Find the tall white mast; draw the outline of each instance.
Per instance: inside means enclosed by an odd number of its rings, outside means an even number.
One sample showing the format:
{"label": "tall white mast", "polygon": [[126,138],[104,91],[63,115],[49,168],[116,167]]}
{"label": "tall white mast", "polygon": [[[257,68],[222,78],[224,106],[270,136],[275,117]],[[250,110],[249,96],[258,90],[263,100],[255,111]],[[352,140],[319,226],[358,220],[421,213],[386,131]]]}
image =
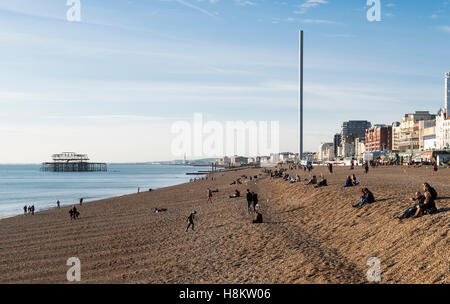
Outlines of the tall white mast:
{"label": "tall white mast", "polygon": [[298,87],[298,128],[299,134],[298,143],[299,157],[301,161],[303,157],[303,32],[301,29],[299,32],[299,57],[298,64],[299,62],[298,73],[298,82],[299,80]]}

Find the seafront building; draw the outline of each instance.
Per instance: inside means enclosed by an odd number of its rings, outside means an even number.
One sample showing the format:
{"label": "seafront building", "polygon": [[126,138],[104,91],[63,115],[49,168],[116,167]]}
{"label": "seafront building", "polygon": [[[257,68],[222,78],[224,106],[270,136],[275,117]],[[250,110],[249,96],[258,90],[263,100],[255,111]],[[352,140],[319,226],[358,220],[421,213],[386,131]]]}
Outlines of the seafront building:
{"label": "seafront building", "polygon": [[429,150],[436,149],[436,121],[435,119],[433,120],[427,120],[419,121],[419,149],[424,150]]}
{"label": "seafront building", "polygon": [[218,165],[226,167],[230,166],[231,162],[231,158],[230,158],[226,156],[222,158],[218,161]]}
{"label": "seafront building", "polygon": [[355,158],[362,161],[364,153],[366,153],[365,139],[361,139],[357,138],[355,140]]}
{"label": "seafront building", "polygon": [[341,147],[341,134],[337,133],[339,134],[335,134],[333,143],[334,145],[334,157],[336,158],[340,155],[339,152],[340,152],[339,150]]}
{"label": "seafront building", "polygon": [[392,125],[392,151],[399,151],[400,139],[400,122],[394,122]]}
{"label": "seafront building", "polygon": [[436,121],[436,148],[439,149],[450,149],[450,118],[445,110],[441,110],[437,116]]}
{"label": "seafront building", "polygon": [[437,115],[431,114],[427,111],[416,111],[415,113],[409,114],[405,114],[400,125],[399,151],[420,150],[420,145],[419,122],[421,121],[434,120]]}
{"label": "seafront building", "polygon": [[356,135],[350,134],[351,135],[347,135],[342,141],[342,144],[341,157],[346,158],[353,158],[355,154],[355,139],[359,137],[354,136]]}
{"label": "seafront building", "polygon": [[353,121],[348,121],[343,123],[341,127],[341,134],[340,132],[342,144],[345,141],[348,136],[353,135],[353,139],[358,138],[365,138],[365,131],[370,128],[372,126],[370,122],[365,120],[351,120]]}
{"label": "seafront building", "polygon": [[384,151],[392,151],[392,126],[382,125],[376,125],[371,128],[366,130],[365,141],[365,148],[367,152]]}
{"label": "seafront building", "polygon": [[418,111],[404,115],[401,122],[395,122],[390,125],[376,125],[372,126],[370,122],[362,120],[355,120],[344,122],[341,126],[341,132],[334,135],[333,143],[324,143],[320,146],[316,159],[321,160],[352,160],[366,160],[374,158],[383,159],[401,159],[405,161],[431,161],[446,162],[442,160],[450,160],[450,72],[445,73],[444,81],[444,109],[439,111],[437,115],[432,114],[428,111]]}
{"label": "seafront building", "polygon": [[323,161],[329,161],[334,159],[334,143],[322,143],[319,147],[318,160]]}
{"label": "seafront building", "polygon": [[231,166],[238,167],[243,165],[247,165],[248,163],[248,159],[247,157],[239,156],[236,155],[231,157]]}

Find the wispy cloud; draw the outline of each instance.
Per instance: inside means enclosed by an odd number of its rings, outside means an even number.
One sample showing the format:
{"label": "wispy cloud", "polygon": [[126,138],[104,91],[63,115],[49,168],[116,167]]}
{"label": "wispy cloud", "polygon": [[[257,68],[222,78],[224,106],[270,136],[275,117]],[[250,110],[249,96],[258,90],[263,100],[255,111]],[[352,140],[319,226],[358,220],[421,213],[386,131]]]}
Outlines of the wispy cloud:
{"label": "wispy cloud", "polygon": [[307,1],[297,6],[299,9],[293,12],[296,14],[305,14],[309,8],[315,8],[323,4],[327,4],[329,2],[325,0],[305,0]]}
{"label": "wispy cloud", "polygon": [[237,5],[244,6],[252,6],[256,4],[256,2],[248,0],[235,0],[235,2]]}
{"label": "wispy cloud", "polygon": [[[207,10],[195,5],[184,0],[174,0],[178,3],[189,8],[196,10],[211,17],[216,17],[216,15],[212,13]],[[211,3],[215,3],[217,1],[210,1]]]}
{"label": "wispy cloud", "polygon": [[449,33],[450,33],[450,26],[438,26],[437,29],[441,31],[443,31]]}

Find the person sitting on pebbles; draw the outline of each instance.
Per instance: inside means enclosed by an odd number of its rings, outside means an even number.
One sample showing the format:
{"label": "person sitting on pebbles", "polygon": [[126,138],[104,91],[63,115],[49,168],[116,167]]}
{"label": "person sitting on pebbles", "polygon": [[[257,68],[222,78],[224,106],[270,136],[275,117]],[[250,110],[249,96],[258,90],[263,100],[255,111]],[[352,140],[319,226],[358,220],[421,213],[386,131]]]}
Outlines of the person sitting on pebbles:
{"label": "person sitting on pebbles", "polygon": [[168,209],[163,209],[155,208],[154,211],[154,213],[159,213],[168,211],[166,210]]}
{"label": "person sitting on pebbles", "polygon": [[370,204],[375,202],[375,199],[373,193],[367,188],[363,188],[362,190],[363,196],[362,194],[361,200],[359,204],[353,205],[353,207],[357,207],[361,208],[362,207],[366,204]]}

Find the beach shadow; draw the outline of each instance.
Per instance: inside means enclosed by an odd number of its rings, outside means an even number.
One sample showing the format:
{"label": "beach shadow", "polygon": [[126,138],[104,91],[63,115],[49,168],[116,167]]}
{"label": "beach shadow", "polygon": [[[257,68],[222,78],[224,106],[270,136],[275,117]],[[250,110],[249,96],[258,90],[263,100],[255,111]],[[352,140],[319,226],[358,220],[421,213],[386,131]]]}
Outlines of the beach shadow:
{"label": "beach shadow", "polygon": [[268,221],[264,222],[264,224],[286,224],[290,222],[266,222]]}
{"label": "beach shadow", "polygon": [[301,206],[303,207],[299,207],[289,210],[288,210],[283,213],[288,213],[293,212],[304,208],[306,207]]}
{"label": "beach shadow", "polygon": [[393,199],[391,198],[383,198],[385,199],[381,199],[375,200],[375,203],[382,202],[383,202]]}
{"label": "beach shadow", "polygon": [[436,214],[445,213],[450,211],[450,208],[441,208],[443,209],[439,209],[436,213]]}
{"label": "beach shadow", "polygon": [[450,197],[439,197],[435,200],[445,200],[450,199]]}

